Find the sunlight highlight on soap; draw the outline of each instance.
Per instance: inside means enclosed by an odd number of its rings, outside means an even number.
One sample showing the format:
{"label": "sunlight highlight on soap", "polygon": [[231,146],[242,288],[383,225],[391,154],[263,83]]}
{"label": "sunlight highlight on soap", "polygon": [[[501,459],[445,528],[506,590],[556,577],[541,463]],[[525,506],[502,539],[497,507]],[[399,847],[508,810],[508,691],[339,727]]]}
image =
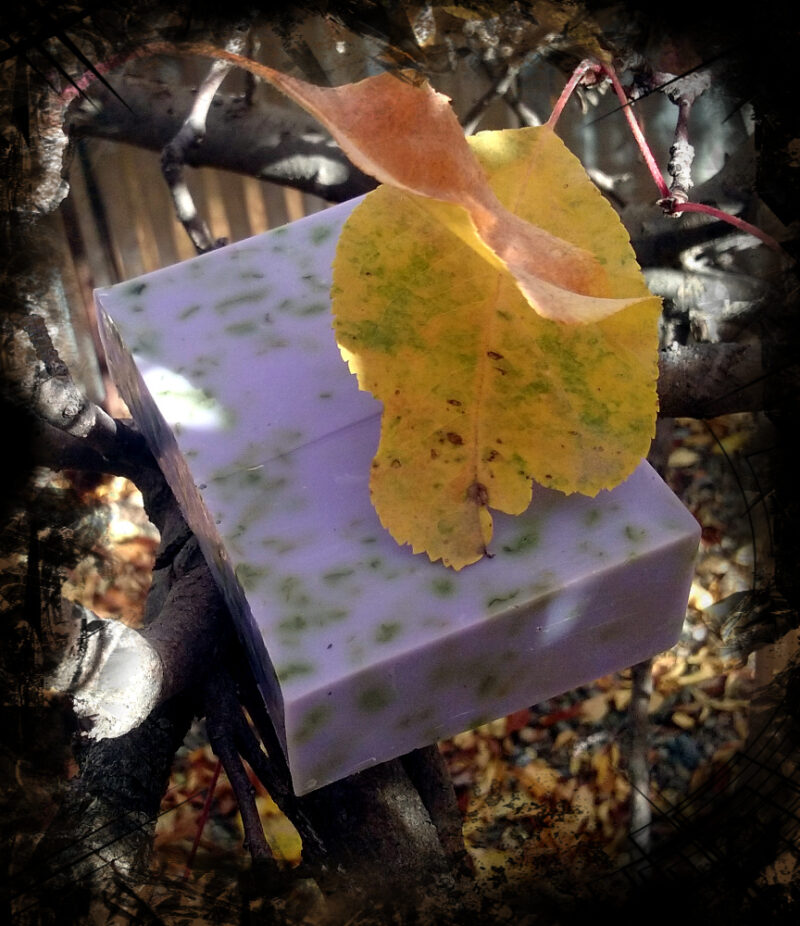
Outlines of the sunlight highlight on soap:
{"label": "sunlight highlight on soap", "polygon": [[142,374],[150,394],[157,398],[163,417],[171,425],[179,424],[183,427],[198,429],[218,429],[223,427],[225,419],[224,410],[218,402],[201,389],[196,388],[182,375],[163,367],[152,367]]}

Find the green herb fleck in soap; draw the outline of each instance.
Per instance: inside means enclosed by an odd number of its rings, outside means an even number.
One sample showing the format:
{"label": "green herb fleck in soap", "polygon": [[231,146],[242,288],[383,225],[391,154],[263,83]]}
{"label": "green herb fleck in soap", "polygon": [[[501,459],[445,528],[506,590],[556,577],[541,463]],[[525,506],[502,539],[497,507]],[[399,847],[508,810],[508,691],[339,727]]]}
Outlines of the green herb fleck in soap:
{"label": "green herb fleck in soap", "polygon": [[[330,310],[331,268],[341,227],[354,206],[349,202],[288,226],[97,293],[101,331],[112,376],[160,464],[226,598],[282,744],[298,795],[615,671],[673,645],[683,621],[699,526],[644,462],[619,488],[590,499],[534,486],[531,508],[515,518],[497,513],[487,558],[456,573],[395,543],[381,525],[370,502],[369,474],[379,435],[381,405],[359,387],[336,346]],[[401,287],[376,268],[375,279],[398,324],[363,328],[363,339],[391,351],[408,342],[401,311],[414,299],[414,275],[435,258],[424,241],[416,243]],[[579,375],[567,353],[552,357],[565,376]],[[500,343],[512,316],[501,304],[495,329]],[[589,423],[598,410],[589,395],[580,412]],[[530,384],[532,393],[548,398],[544,375]],[[518,454],[512,464],[524,473],[528,463]],[[462,453],[463,446],[449,440],[447,452]],[[378,245],[366,241],[362,261]]]}

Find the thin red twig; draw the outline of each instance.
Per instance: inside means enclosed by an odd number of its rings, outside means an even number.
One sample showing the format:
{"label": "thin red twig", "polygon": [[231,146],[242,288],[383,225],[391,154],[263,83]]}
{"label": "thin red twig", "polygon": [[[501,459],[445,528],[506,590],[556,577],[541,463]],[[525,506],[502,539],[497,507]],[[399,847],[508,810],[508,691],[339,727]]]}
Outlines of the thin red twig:
{"label": "thin red twig", "polygon": [[[576,68],[557,101],[546,125],[552,129],[560,117],[568,100],[586,74],[590,72],[604,75],[610,80],[615,91],[622,104],[622,108],[630,128],[646,164],[661,195],[658,203],[667,215],[674,215],[684,212],[693,212],[705,214],[728,223],[741,230],[754,236],[779,253],[783,252],[778,242],[765,232],[748,222],[714,207],[705,204],[682,201],[682,195],[674,196],[659,169],[651,149],[632,111],[632,102],[628,98],[613,68],[604,62],[585,59]],[[688,117],[687,111],[684,115],[684,123]],[[684,134],[687,128],[683,125]]]}
{"label": "thin red twig", "polygon": [[764,231],[742,219],[706,204],[687,202],[676,202],[669,207],[668,215],[683,212],[692,212],[703,213],[726,222],[758,238],[768,246],[782,254],[783,250],[777,241]]}
{"label": "thin red twig", "polygon": [[591,70],[598,71],[599,65],[589,59],[585,59],[577,67],[569,80],[563,89],[561,94],[552,111],[551,115],[546,124],[549,128],[554,129],[555,125],[560,117],[567,102],[586,73]]}
{"label": "thin red twig", "polygon": [[642,131],[633,113],[633,109],[615,72],[610,66],[601,63],[600,67],[602,71],[611,81],[615,91],[623,106],[623,110],[630,129],[644,158],[646,164],[663,198],[670,197],[670,190],[658,166]]}
{"label": "thin red twig", "polygon": [[209,785],[204,803],[198,822],[198,827],[189,856],[187,860],[183,875],[183,880],[188,880],[196,853],[199,846],[203,831],[208,820],[217,782],[221,772],[222,764],[218,759]]}

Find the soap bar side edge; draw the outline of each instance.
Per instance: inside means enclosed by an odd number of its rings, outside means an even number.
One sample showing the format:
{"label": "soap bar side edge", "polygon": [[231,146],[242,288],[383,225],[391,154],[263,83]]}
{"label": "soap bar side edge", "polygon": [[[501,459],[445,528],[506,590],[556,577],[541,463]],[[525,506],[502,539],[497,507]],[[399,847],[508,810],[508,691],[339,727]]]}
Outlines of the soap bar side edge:
{"label": "soap bar side edge", "polygon": [[242,592],[232,593],[238,585],[221,539],[208,514],[172,432],[157,408],[137,367],[115,324],[102,306],[102,293],[96,293],[100,337],[113,380],[158,463],[166,480],[176,497],[229,609],[240,639],[247,651],[270,716],[285,750],[286,740],[283,699],[277,675],[265,646],[264,639],[255,622]]}

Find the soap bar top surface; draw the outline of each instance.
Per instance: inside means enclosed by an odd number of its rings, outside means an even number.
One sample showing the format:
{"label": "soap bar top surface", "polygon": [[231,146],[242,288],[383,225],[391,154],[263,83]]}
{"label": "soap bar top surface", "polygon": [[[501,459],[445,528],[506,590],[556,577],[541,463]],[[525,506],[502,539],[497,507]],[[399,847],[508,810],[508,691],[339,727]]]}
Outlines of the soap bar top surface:
{"label": "soap bar top surface", "polygon": [[297,794],[637,662],[673,644],[682,624],[699,532],[697,523],[645,462],[620,487],[592,498],[569,496],[535,486],[531,507],[517,518],[496,513],[491,556],[457,573],[397,545],[379,523],[369,499],[369,471],[379,434],[379,403],[360,390],[335,346],[328,293],[335,240],[354,203],[347,203],[271,232],[97,293],[112,374],[161,463],[235,616],[288,757]]}
{"label": "soap bar top surface", "polygon": [[[339,354],[331,323],[329,288],[333,252],[341,227],[359,199],[297,222],[95,293],[98,302],[114,319],[166,421],[181,432],[181,450],[189,458],[202,456],[205,476],[221,470],[242,469],[285,454],[310,441],[380,411],[380,406],[368,393],[360,392]],[[235,434],[237,456],[232,455],[229,441]]]}

